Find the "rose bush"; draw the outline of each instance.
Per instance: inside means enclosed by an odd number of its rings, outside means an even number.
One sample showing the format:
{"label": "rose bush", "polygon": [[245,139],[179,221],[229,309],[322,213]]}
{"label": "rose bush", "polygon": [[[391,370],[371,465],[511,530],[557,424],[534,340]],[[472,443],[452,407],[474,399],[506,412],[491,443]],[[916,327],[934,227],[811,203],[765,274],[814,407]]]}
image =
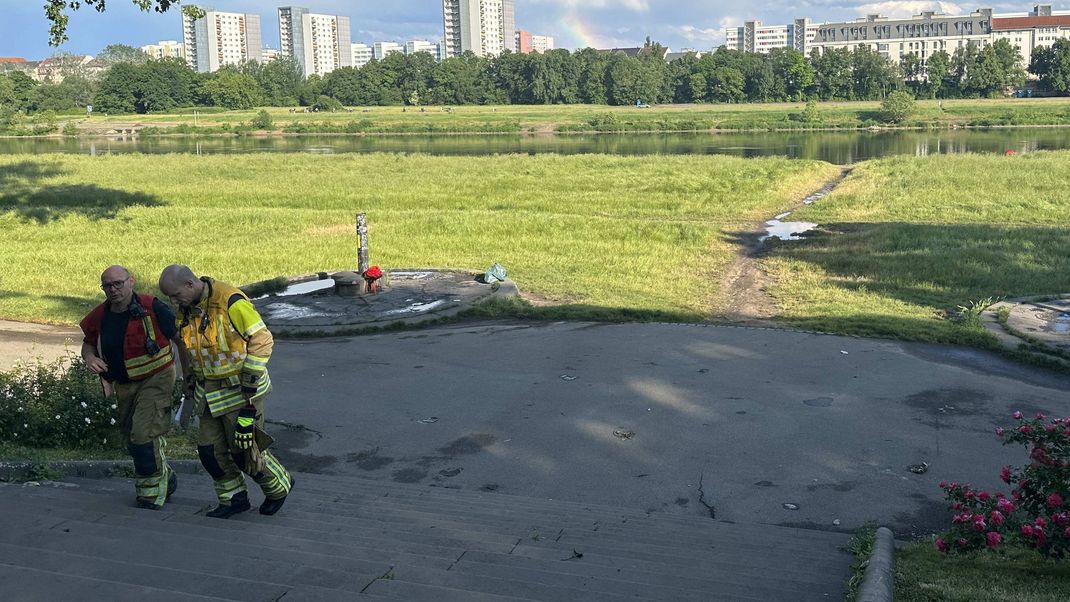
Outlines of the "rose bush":
{"label": "rose bush", "polygon": [[1005,443],[1026,445],[1031,463],[1019,468],[1006,466],[1001,469],[1000,479],[1012,487],[1010,497],[1001,492],[992,493],[954,482],[940,482],[953,513],[951,528],[936,539],[936,546],[942,553],[969,552],[986,548],[998,549],[1003,545],[1018,545],[1034,549],[1046,557],[1065,558],[1070,550],[1070,428],[1070,418],[1049,418],[1040,413],[1028,420],[1021,412],[1014,412],[1016,425],[1008,429],[997,428],[996,433]]}

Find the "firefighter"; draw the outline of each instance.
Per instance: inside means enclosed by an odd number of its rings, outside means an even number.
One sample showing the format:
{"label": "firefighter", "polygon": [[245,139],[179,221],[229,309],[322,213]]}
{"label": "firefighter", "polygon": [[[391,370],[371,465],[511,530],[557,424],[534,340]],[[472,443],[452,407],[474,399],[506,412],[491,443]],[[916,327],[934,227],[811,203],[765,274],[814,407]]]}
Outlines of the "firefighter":
{"label": "firefighter", "polygon": [[101,274],[101,287],[107,299],[81,319],[80,326],[84,334],[81,355],[88,369],[101,377],[106,396],[115,395],[121,433],[134,464],[136,500],[139,507],[158,511],[177,488],[177,477],[165,460],[166,436],[170,429],[173,392],[176,376],[171,343],[176,334],[175,314],[162,302],[152,296],[134,293],[135,279],[125,267],[117,265],[108,268]]}
{"label": "firefighter", "polygon": [[186,265],[170,265],[160,275],[159,287],[179,312],[177,323],[182,350],[190,370],[186,378],[187,395],[192,396],[200,423],[198,453],[202,464],[213,480],[219,503],[207,516],[226,519],[251,508],[243,473],[250,475],[266,496],[259,508],[260,514],[273,515],[281,509],[293,485],[293,478],[267,448],[271,440],[263,430],[263,403],[272,386],[266,367],[273,348],[273,338],[248,297],[234,286],[209,277],[197,277]]}

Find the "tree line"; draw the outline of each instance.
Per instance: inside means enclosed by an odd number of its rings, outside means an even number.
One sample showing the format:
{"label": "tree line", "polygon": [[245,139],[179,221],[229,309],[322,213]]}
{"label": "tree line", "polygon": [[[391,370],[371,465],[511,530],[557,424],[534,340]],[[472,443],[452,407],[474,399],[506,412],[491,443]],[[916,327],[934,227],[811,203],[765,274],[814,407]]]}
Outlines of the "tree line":
{"label": "tree line", "polygon": [[[484,58],[469,54],[436,62],[428,53],[393,54],[359,68],[343,67],[326,75],[304,78],[296,61],[285,58],[262,64],[252,62],[206,74],[194,72],[180,59],[149,60],[140,50],[120,45],[108,46],[97,59],[104,67],[92,77],[73,66],[61,83],[38,82],[19,72],[0,77],[0,114],[72,111],[92,104],[98,113],[162,112],[194,106],[246,109],[258,106],[309,106],[321,108],[380,105],[551,104],[718,103],[773,102],[811,100],[873,100],[886,98],[892,91],[904,90],[919,98],[966,98],[996,96],[1025,84],[1026,75],[1016,49],[1005,40],[981,47],[971,44],[951,52],[937,51],[923,64],[916,54],[907,55],[896,65],[866,47],[815,52],[808,57],[792,49],[777,49],[763,55],[721,48],[705,55],[688,54],[670,63],[661,59],[663,48],[650,40],[637,57],[588,49],[571,52],[562,48],[541,54],[513,54]],[[1061,40],[1049,48],[1037,48],[1028,69],[1039,78],[1039,85],[1049,93],[1070,95],[1070,41]]]}

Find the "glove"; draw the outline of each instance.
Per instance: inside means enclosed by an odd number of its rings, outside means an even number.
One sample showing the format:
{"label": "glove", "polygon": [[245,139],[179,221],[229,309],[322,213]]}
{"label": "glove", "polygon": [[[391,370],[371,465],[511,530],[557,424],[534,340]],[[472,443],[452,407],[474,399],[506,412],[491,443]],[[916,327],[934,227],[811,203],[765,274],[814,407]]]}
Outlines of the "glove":
{"label": "glove", "polygon": [[238,449],[247,450],[252,448],[255,443],[255,426],[257,415],[255,407],[250,406],[246,406],[239,411],[235,428],[235,445]]}

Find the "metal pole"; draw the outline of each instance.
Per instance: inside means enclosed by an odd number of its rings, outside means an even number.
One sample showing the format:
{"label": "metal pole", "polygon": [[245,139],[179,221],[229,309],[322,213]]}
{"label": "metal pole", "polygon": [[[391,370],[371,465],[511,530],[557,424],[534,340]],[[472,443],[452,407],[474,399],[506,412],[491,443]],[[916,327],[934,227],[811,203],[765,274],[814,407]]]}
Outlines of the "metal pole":
{"label": "metal pole", "polygon": [[370,266],[368,244],[368,232],[366,218],[366,214],[362,212],[357,214],[356,219],[356,230],[359,238],[358,257],[358,273],[363,274]]}

